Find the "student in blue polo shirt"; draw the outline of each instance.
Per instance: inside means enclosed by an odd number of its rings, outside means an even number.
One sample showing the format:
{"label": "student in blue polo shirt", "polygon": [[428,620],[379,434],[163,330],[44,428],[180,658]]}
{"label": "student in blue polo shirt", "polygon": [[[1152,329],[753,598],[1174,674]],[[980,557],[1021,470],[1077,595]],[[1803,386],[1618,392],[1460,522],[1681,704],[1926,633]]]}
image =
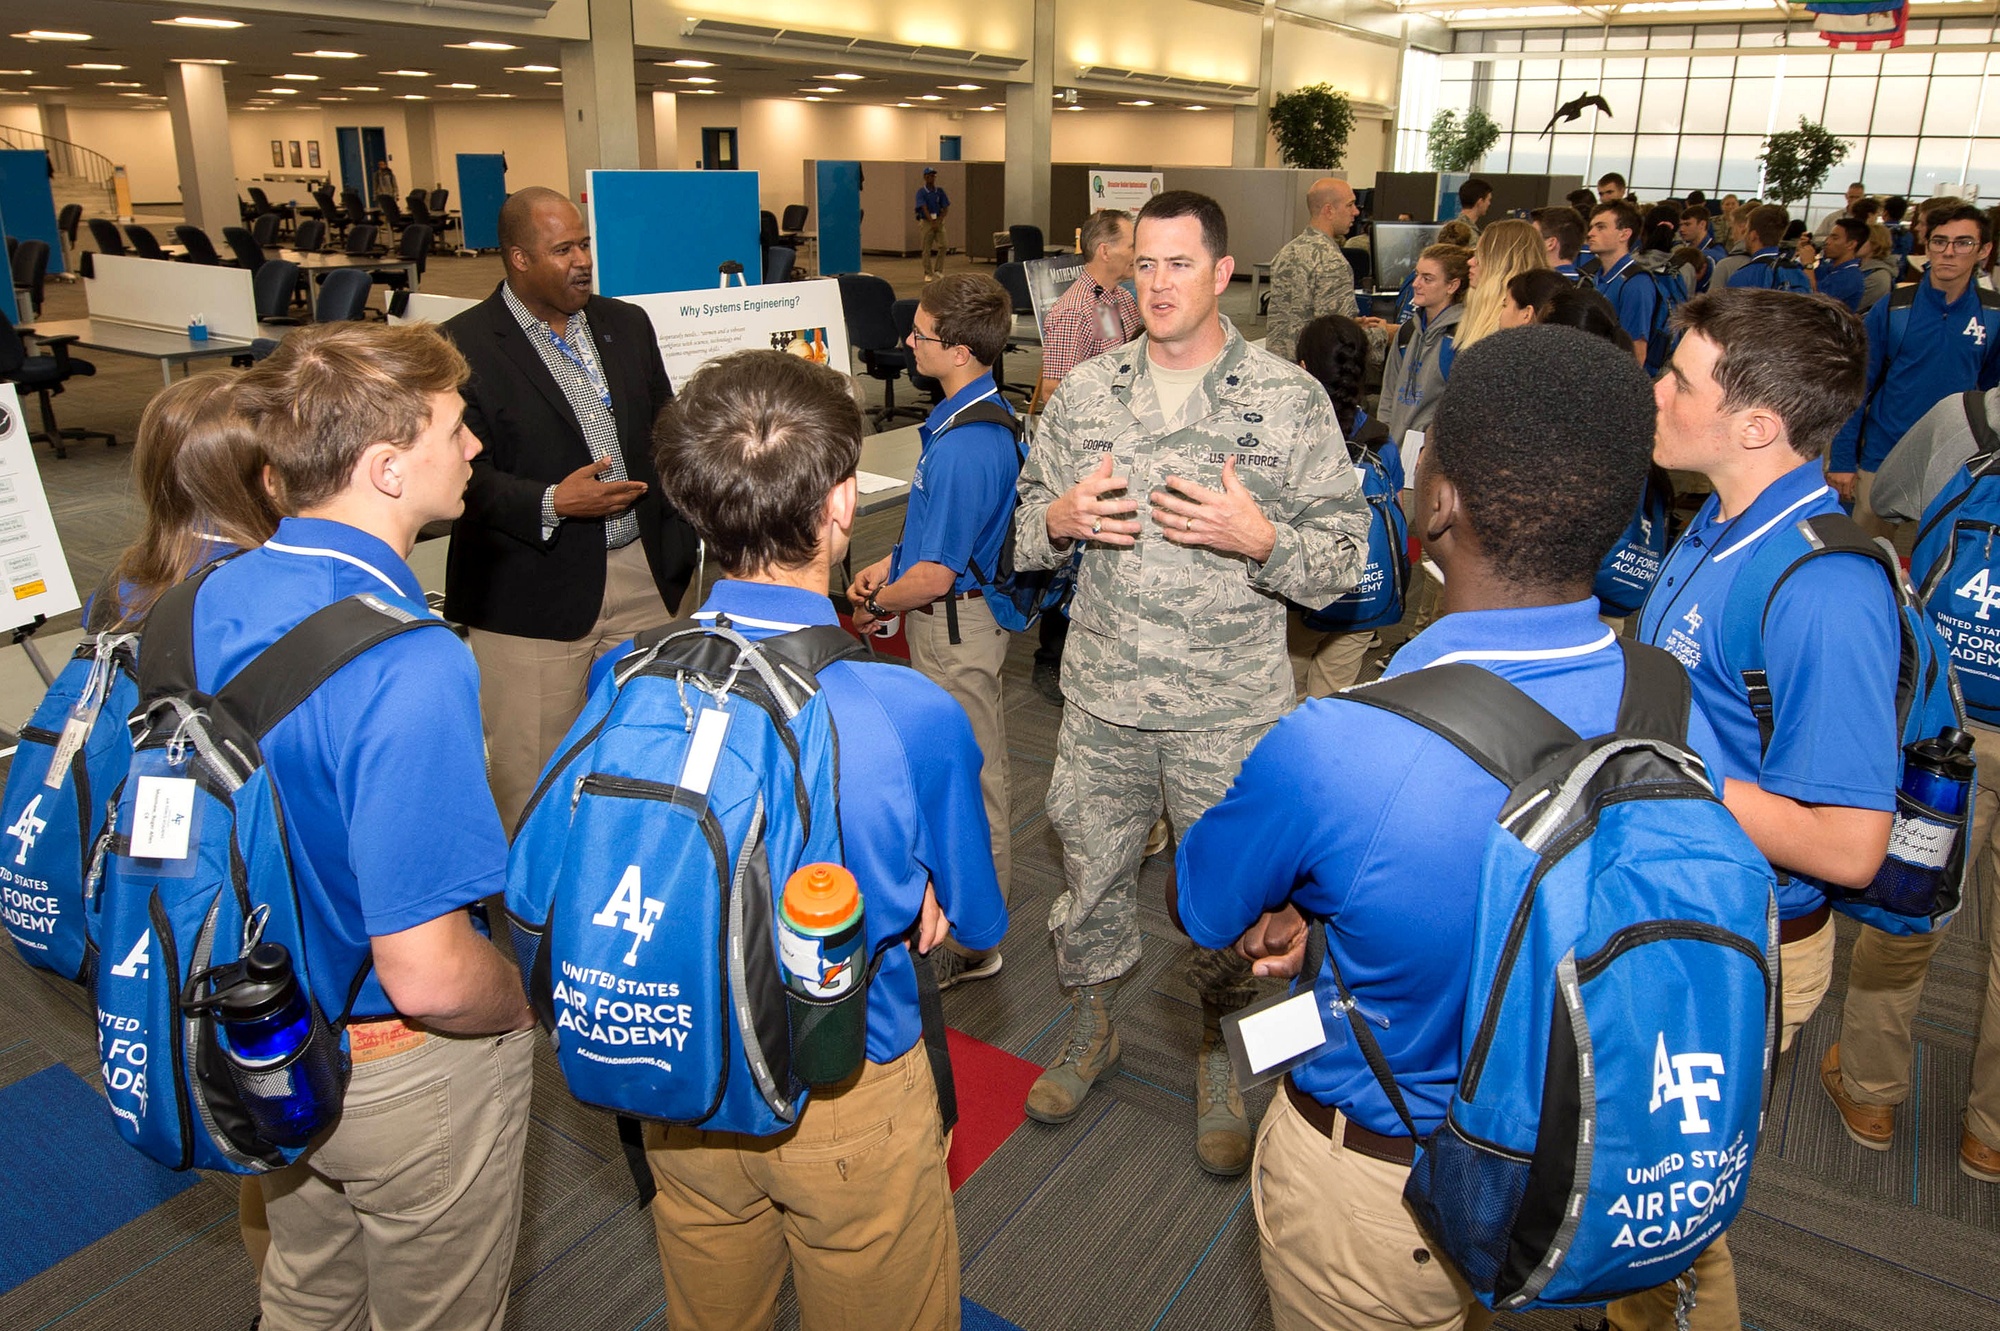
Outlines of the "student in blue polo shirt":
{"label": "student in blue polo shirt", "polygon": [[1722,267],[1723,281],[1718,283],[1712,277],[1710,287],[1772,289],[1804,293],[1810,290],[1806,269],[1782,251],[1781,241],[1791,224],[1789,213],[1782,207],[1766,204],[1751,210],[1745,224],[1751,236],[1747,254]]}
{"label": "student in blue polo shirt", "polygon": [[[885,558],[859,572],[847,592],[858,632],[892,616],[903,615],[913,665],[963,706],[984,759],[981,782],[996,872],[1004,899],[1011,885],[1011,809],[1002,671],[1012,634],[998,625],[985,598],[1011,525],[1022,454],[1011,428],[997,421],[968,419],[982,412],[1011,417],[989,369],[1004,347],[1012,322],[1012,301],[993,277],[966,272],[940,277],[925,288],[908,339],[920,373],[939,380],[946,395],[920,429],[922,452],[914,475],[902,538]],[[968,955],[959,941],[934,956],[940,988],[997,974],[1002,962],[999,952]]]}
{"label": "student in blue polo shirt", "polygon": [[[533,1051],[533,1021],[517,968],[477,928],[469,909],[504,887],[507,845],[486,780],[476,665],[468,648],[449,631],[426,629],[394,637],[339,669],[261,742],[283,814],[312,976],[339,989],[314,995],[329,1014],[347,1007],[347,977],[372,960],[347,1028],[354,1064],[338,1124],[291,1167],[260,1176],[271,1242],[261,1275],[262,1323],[274,1327],[386,1325],[498,1330],[505,1314],[519,1218]],[[284,518],[270,541],[211,572],[195,600],[193,641],[198,686],[212,693],[313,611],[364,592],[420,617],[432,615],[406,559],[425,524],[458,516],[479,442],[463,425],[466,360],[431,327],[337,323],[300,329],[240,382],[234,400],[261,442]]]}
{"label": "student in blue polo shirt", "polygon": [[1620,323],[1632,340],[1637,364],[1645,365],[1659,295],[1651,273],[1637,265],[1631,250],[1643,224],[1636,210],[1622,199],[1600,203],[1591,213],[1587,236],[1597,269],[1592,275],[1597,290],[1610,300],[1618,314]]}
{"label": "student in blue polo shirt", "polygon": [[1535,210],[1532,216],[1543,243],[1550,267],[1574,284],[1580,284],[1584,276],[1578,265],[1586,224],[1583,217],[1572,206],[1556,205]]}
{"label": "student in blue polo shirt", "polygon": [[[679,1331],[723,1331],[769,1325],[789,1256],[805,1326],[845,1331],[958,1326],[959,1249],[935,1088],[922,1040],[914,956],[900,946],[888,949],[869,991],[865,1066],[853,1082],[815,1092],[793,1131],[768,1141],[648,1123],[647,1156],[658,1187],[652,1210],[668,1297],[667,1322]],[[697,531],[724,571],[696,618],[724,617],[748,638],[839,620],[826,591],[831,568],[846,552],[855,514],[862,420],[841,375],[778,352],[748,350],[698,369],[656,425],[657,457],[669,499]],[[841,661],[819,674],[837,734],[843,860],[861,884],[870,953],[920,925],[917,950],[931,951],[950,929],[969,950],[997,947],[1008,919],[993,871],[978,781],[980,755],[961,707],[916,671],[885,663]],[[598,662],[594,687],[629,644]]]}
{"label": "student in blue polo shirt", "polygon": [[1833,439],[1826,467],[1828,482],[1853,504],[1855,519],[1873,535],[1892,535],[1895,527],[1876,516],[1868,501],[1875,471],[1907,430],[1939,400],[1971,390],[2000,387],[2000,297],[1975,284],[1991,249],[1990,220],[1980,208],[1965,204],[1932,215],[1927,241],[1928,269],[1914,286],[1897,290],[1871,308],[1867,317],[1866,398]]}
{"label": "student in blue polo shirt", "polygon": [[1869,239],[1868,225],[1852,217],[1840,217],[1835,220],[1825,239],[1824,258],[1817,258],[1811,238],[1801,239],[1796,257],[1817,293],[1839,300],[1851,310],[1860,313],[1865,283],[1860,252]]}
{"label": "student in blue polo shirt", "polygon": [[[1801,565],[1766,604],[1762,588],[1736,593],[1734,582],[1765,540],[1789,534],[1802,519],[1840,511],[1837,497],[1820,472],[1818,459],[1862,393],[1863,335],[1859,319],[1835,302],[1795,293],[1728,289],[1695,298],[1678,315],[1686,333],[1658,384],[1657,463],[1707,476],[1715,490],[1670,554],[1641,612],[1639,638],[1674,653],[1690,671],[1696,705],[1716,731],[1725,804],[1779,873],[1782,1049],[1815,1010],[1830,984],[1835,936],[1822,881],[1859,888],[1872,880],[1887,850],[1900,759],[1895,694],[1900,658],[1899,618],[1893,593],[1880,566],[1860,555],[1829,555]],[[1744,619],[1761,624],[1773,713],[1769,746],[1763,745],[1740,666],[1721,654],[1730,629]],[[1672,1284],[1609,1305],[1610,1324],[1621,1331],[1672,1326]],[[1718,1240],[1693,1266],[1702,1298],[1734,1279],[1724,1240]],[[1706,1319],[1697,1305],[1696,1328],[1726,1325]]]}
{"label": "student in blue polo shirt", "polygon": [[[1178,852],[1175,920],[1200,946],[1241,949],[1266,974],[1296,973],[1302,959],[1302,915],[1327,920],[1328,945],[1354,995],[1381,1027],[1379,1041],[1420,1133],[1438,1127],[1456,1082],[1482,851],[1507,789],[1447,742],[1401,717],[1336,696],[1307,702],[1276,724],[1247,758],[1228,795],[1190,828]],[[1630,520],[1631,501],[1646,479],[1655,421],[1650,388],[1635,361],[1604,341],[1568,328],[1528,327],[1485,338],[1460,357],[1417,466],[1414,525],[1445,574],[1443,617],[1395,654],[1389,676],[1449,661],[1473,663],[1502,675],[1583,735],[1611,729],[1625,674],[1615,635],[1599,621],[1592,586],[1599,563]],[[1420,1230],[1402,1197],[1414,1146],[1352,1039],[1339,1040],[1289,1074],[1261,1123],[1254,1165],[1262,1264],[1278,1326],[1458,1328],[1472,1305],[1470,1293]],[[1689,737],[1697,750],[1714,749],[1714,737],[1692,716]],[[1334,994],[1330,968],[1314,981],[1324,1002]]]}
{"label": "student in blue polo shirt", "polygon": [[1682,243],[1697,249],[1710,264],[1711,270],[1727,256],[1727,251],[1714,234],[1711,215],[1704,205],[1697,203],[1690,205],[1683,213],[1677,229]]}

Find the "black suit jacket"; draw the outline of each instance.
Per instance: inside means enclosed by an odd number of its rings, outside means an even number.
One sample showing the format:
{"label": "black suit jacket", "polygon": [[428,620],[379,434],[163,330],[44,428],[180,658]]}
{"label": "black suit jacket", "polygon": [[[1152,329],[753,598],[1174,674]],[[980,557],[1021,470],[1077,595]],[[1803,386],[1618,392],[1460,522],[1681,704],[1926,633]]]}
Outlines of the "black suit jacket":
{"label": "black suit jacket", "polygon": [[[520,637],[573,640],[590,631],[602,608],[606,569],[605,521],[566,517],[548,541],[542,539],[541,502],[546,489],[592,461],[581,425],[559,386],[497,289],[487,300],[449,320],[442,328],[470,362],[465,423],[485,445],[473,462],[464,513],[453,525],[447,572],[445,615],[469,626]],[[653,424],[672,391],[646,312],[625,302],[593,296],[584,309],[612,398],[626,475],[650,487],[634,507],[642,543],[669,613],[680,603],[695,565],[697,541],[692,529],[663,498],[650,444]]]}

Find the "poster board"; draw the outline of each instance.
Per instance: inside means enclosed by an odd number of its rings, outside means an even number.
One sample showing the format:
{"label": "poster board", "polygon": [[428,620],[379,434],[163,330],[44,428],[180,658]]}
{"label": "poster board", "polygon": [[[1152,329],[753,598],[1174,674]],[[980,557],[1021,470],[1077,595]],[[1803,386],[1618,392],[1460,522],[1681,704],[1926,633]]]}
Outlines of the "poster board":
{"label": "poster board", "polygon": [[763,280],[758,173],[750,171],[676,171],[594,170],[587,173],[589,218],[595,258],[594,278],[597,294],[622,298],[639,293],[694,290],[717,286],[720,264],[730,260],[742,265],[744,281],[753,287]]}
{"label": "poster board", "polygon": [[861,271],[861,192],[862,176],[860,162],[820,160],[815,165],[815,200],[818,222],[818,271],[822,277]]}
{"label": "poster board", "polygon": [[1122,171],[1110,168],[1097,167],[1089,170],[1087,195],[1089,211],[1093,213],[1108,208],[1117,208],[1136,215],[1142,207],[1165,188],[1163,172]]}
{"label": "poster board", "polygon": [[52,617],[80,608],[80,603],[39,474],[18,395],[13,384],[0,384],[0,632],[32,623],[38,615]]}
{"label": "poster board", "polygon": [[0,212],[5,214],[6,235],[22,240],[33,239],[44,241],[50,246],[47,273],[52,276],[65,272],[63,247],[49,173],[49,156],[44,150],[0,150]]}
{"label": "poster board", "polygon": [[1081,255],[1057,255],[1027,262],[1023,265],[1033,308],[1038,334],[1043,328],[1049,311],[1061,296],[1083,271],[1086,261]]}
{"label": "poster board", "polygon": [[740,349],[777,349],[807,356],[847,375],[851,360],[837,281],[824,278],[762,287],[713,289],[629,295],[621,298],[645,310],[652,321],[670,379],[676,385],[684,383],[703,362]]}
{"label": "poster board", "polygon": [[469,250],[492,250],[498,248],[498,213],[507,196],[505,183],[506,163],[504,154],[475,154],[461,153],[456,155],[461,217],[461,244]]}

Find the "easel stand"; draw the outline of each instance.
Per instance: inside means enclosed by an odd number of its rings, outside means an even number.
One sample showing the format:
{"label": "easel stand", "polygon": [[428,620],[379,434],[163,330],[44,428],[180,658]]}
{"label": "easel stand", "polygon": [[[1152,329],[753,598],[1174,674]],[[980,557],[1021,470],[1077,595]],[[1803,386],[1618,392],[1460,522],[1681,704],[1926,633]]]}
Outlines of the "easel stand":
{"label": "easel stand", "polygon": [[[11,630],[11,643],[22,648],[46,687],[54,682],[54,675],[33,640],[33,636],[46,622],[45,616],[38,613],[31,622]],[[0,724],[0,741],[10,754],[19,742],[19,735],[11,729]]]}

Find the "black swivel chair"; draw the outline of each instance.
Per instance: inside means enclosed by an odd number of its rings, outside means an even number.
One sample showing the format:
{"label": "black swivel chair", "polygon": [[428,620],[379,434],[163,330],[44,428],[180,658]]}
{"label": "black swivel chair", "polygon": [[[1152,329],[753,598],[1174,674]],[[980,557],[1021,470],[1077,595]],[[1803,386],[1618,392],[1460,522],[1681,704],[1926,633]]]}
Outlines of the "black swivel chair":
{"label": "black swivel chair", "polygon": [[429,201],[429,206],[434,213],[442,213],[448,208],[449,191],[444,188],[438,188],[431,191]]}
{"label": "black swivel chair", "polygon": [[280,224],[280,216],[274,212],[265,212],[255,218],[249,228],[253,239],[261,246],[267,248],[276,248],[279,242]]}
{"label": "black swivel chair", "polygon": [[[449,215],[447,210],[448,190],[441,188],[429,192],[425,210],[440,250],[447,248],[446,233],[458,228],[458,219]],[[419,211],[413,206],[411,213],[415,214]]]}
{"label": "black swivel chair", "polygon": [[74,251],[78,242],[78,234],[84,210],[81,204],[72,203],[64,205],[60,212],[58,222],[59,230],[69,251]]}
{"label": "black swivel chair", "polygon": [[809,217],[809,208],[804,204],[786,205],[780,224],[780,243],[796,250],[802,247],[802,233]]}
{"label": "black swivel chair", "polygon": [[206,232],[198,226],[184,224],[174,227],[174,233],[179,243],[186,249],[188,262],[212,266],[222,266],[222,260]]}
{"label": "black swivel chair", "polygon": [[19,243],[12,252],[10,263],[13,284],[18,291],[26,291],[29,297],[30,317],[39,317],[43,306],[50,247],[47,242],[30,239]]}
{"label": "black swivel chair", "polygon": [[138,224],[131,224],[124,229],[134,254],[141,258],[159,261],[165,261],[173,258],[164,249],[149,228]]}
{"label": "black swivel chair", "polygon": [[291,313],[292,303],[299,284],[300,265],[288,260],[268,259],[253,275],[253,298],[257,317],[260,323],[291,325],[302,323],[303,319]]}
{"label": "black swivel chair", "polygon": [[403,211],[399,203],[393,196],[383,195],[376,200],[384,222],[392,235],[399,235],[406,228],[412,224],[412,220]]}
{"label": "black swivel chair", "polygon": [[267,261],[267,256],[248,230],[241,227],[224,227],[223,238],[235,257],[235,266],[248,270],[254,275]]}
{"label": "black swivel chair", "polygon": [[1010,260],[1023,263],[1045,257],[1046,252],[1043,232],[1038,226],[1022,224],[1009,226],[1010,244]]}
{"label": "black swivel chair", "polygon": [[[901,344],[908,349],[910,336],[914,328],[914,318],[920,303],[917,299],[905,299],[895,300],[891,312],[892,321]],[[910,366],[907,373],[913,387],[928,396],[932,405],[942,401],[945,394],[942,383],[937,379],[921,374],[916,367],[915,354],[913,348],[910,352]]]}
{"label": "black swivel chair", "polygon": [[904,374],[914,370],[914,356],[897,334],[894,319],[895,291],[885,279],[869,274],[842,274],[837,276],[843,309],[843,318],[850,346],[859,353],[867,374],[883,383],[884,407],[867,412],[879,429],[900,415],[923,419],[928,413],[921,407],[895,405],[893,384]]}
{"label": "black swivel chair", "polygon": [[294,237],[294,249],[303,252],[317,252],[324,248],[327,224],[323,219],[311,218],[300,221]]}
{"label": "black swivel chair", "polygon": [[1342,252],[1352,270],[1355,290],[1360,293],[1367,293],[1373,291],[1372,252],[1366,248],[1342,246]]}
{"label": "black swivel chair", "polygon": [[312,191],[319,206],[317,210],[318,220],[338,234],[344,235],[348,220],[331,187],[323,186]]}
{"label": "black swivel chair", "polygon": [[781,245],[768,247],[764,251],[764,262],[763,281],[766,285],[790,281],[794,273],[796,253],[794,249]]}
{"label": "black swivel chair", "polygon": [[431,244],[431,228],[425,224],[413,222],[403,230],[399,240],[397,255],[416,264],[417,283],[413,285],[406,270],[397,269],[370,273],[371,284],[388,286],[394,290],[401,290],[421,282]]}
{"label": "black swivel chair", "polygon": [[759,241],[760,251],[783,244],[780,234],[776,216],[770,210],[759,210],[760,228]]}
{"label": "black swivel chair", "polygon": [[350,226],[371,224],[372,219],[359,191],[349,187],[342,192],[342,209],[346,221]]}
{"label": "black swivel chair", "polygon": [[61,428],[55,417],[51,397],[62,392],[64,384],[72,377],[95,375],[94,364],[68,355],[70,345],[78,339],[73,335],[38,339],[49,354],[29,355],[23,338],[13,324],[0,320],[0,379],[37,395],[44,429],[29,438],[49,441],[58,459],[66,456],[65,441],[103,438],[109,447],[116,444],[115,436],[107,432]]}
{"label": "black swivel chair", "polygon": [[326,274],[320,290],[315,315],[317,322],[358,321],[365,318],[372,286],[369,273],[359,269],[337,269]]}
{"label": "black swivel chair", "polygon": [[128,252],[123,236],[115,222],[102,218],[92,218],[87,222],[98,252],[109,256],[126,256]]}
{"label": "black swivel chair", "polygon": [[375,256],[386,252],[377,245],[378,227],[371,223],[360,223],[349,227],[343,252],[352,255]]}
{"label": "black swivel chair", "polygon": [[[995,266],[994,279],[1008,292],[1014,315],[1033,318],[1034,311],[1023,262],[1017,259]],[[1004,358],[1007,351],[1021,348],[1010,339],[1003,347],[992,368],[995,381],[1003,393],[1009,393],[1021,398],[1024,402],[1032,399],[1035,385],[1005,382],[1004,373]]]}
{"label": "black swivel chair", "polygon": [[[259,220],[265,216],[272,216],[278,219],[274,226],[282,224],[288,227],[296,218],[296,209],[292,203],[273,205],[264,190],[260,187],[251,186],[246,189],[253,202],[253,219]],[[260,243],[269,244],[273,242],[260,239]]]}

